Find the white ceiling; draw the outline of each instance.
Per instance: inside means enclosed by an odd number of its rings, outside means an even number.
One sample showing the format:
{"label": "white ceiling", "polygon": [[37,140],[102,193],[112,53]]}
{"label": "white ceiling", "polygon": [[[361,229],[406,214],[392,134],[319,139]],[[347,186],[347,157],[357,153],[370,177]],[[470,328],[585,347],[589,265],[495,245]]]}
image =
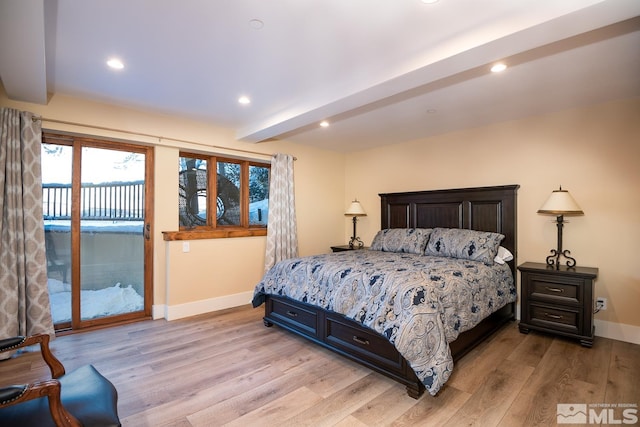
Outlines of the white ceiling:
{"label": "white ceiling", "polygon": [[[118,105],[188,117],[236,129],[238,140],[254,142],[277,138],[339,151],[354,151],[577,106],[640,96],[640,0],[443,0],[431,5],[409,0],[0,0],[0,78],[10,99],[45,104],[52,95],[64,94]],[[113,55],[125,63],[124,70],[110,70],[105,63]],[[510,67],[501,74],[490,74],[489,67],[500,59]],[[252,104],[243,106],[236,101],[241,94],[252,98]],[[252,26],[254,18],[265,24],[259,30]],[[319,128],[319,121],[328,120],[332,126]]]}

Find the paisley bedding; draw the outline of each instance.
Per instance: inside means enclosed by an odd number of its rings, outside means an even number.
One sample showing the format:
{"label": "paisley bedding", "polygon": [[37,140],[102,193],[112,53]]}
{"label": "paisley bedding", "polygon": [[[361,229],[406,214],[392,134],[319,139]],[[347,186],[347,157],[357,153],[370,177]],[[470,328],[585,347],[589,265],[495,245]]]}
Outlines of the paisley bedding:
{"label": "paisley bedding", "polygon": [[435,395],[452,373],[453,365],[449,344],[461,333],[472,328],[490,314],[516,299],[516,290],[510,267],[505,264],[487,265],[481,261],[415,254],[362,250],[354,250],[285,260],[278,263],[267,272],[254,291],[253,307],[263,304],[265,294],[279,295],[339,313],[385,336],[405,358],[431,395]]}

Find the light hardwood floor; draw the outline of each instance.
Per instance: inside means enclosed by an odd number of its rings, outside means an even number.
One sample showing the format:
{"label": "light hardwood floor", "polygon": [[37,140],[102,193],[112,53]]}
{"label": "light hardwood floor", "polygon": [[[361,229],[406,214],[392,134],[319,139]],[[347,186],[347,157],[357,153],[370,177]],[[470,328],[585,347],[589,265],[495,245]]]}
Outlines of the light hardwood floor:
{"label": "light hardwood floor", "polygon": [[[417,400],[408,397],[403,386],[276,327],[266,328],[261,321],[263,308],[253,309],[248,306],[175,321],[147,321],[58,337],[51,346],[68,371],[90,362],[114,383],[119,393],[119,412],[124,426],[302,426],[456,426],[467,425],[490,426],[555,425],[557,403],[627,403],[640,405],[640,346],[597,337],[591,349],[583,348],[576,342],[535,333],[519,334],[516,321],[509,324],[458,362],[449,381],[435,398],[427,394]],[[6,385],[49,376],[39,354],[30,352],[0,363],[0,385]]]}

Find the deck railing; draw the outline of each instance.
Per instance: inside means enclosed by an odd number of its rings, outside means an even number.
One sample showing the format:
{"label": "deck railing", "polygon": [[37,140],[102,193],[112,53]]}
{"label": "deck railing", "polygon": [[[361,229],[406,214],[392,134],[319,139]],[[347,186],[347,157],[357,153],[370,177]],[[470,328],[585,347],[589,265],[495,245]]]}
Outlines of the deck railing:
{"label": "deck railing", "polygon": [[[144,181],[134,181],[132,182],[116,182],[96,184],[85,184],[81,185],[80,206],[81,219],[92,220],[144,221]],[[71,220],[72,192],[71,184],[43,184],[43,215],[45,220]]]}

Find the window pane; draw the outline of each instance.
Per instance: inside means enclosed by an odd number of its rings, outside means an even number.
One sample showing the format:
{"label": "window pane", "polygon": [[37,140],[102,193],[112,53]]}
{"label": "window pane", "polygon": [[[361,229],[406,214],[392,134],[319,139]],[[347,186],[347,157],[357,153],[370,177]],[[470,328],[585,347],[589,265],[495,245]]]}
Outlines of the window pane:
{"label": "window pane", "polygon": [[180,157],[179,174],[179,214],[180,226],[185,227],[189,227],[202,226],[207,224],[207,161],[202,159],[185,157]]}
{"label": "window pane", "polygon": [[86,320],[126,313],[137,312],[144,310],[144,214],[145,156],[139,153],[83,146],[81,177],[80,210],[80,307],[80,319]]}
{"label": "window pane", "polygon": [[241,168],[239,163],[221,162],[217,162],[217,197],[216,204],[217,208],[216,217],[217,225],[241,225],[240,214],[240,194]]}
{"label": "window pane", "polygon": [[48,285],[53,323],[57,325],[71,321],[71,237],[72,167],[73,147],[51,144],[42,144],[42,154],[41,158],[42,172],[43,207],[44,229],[46,248],[47,271]]}
{"label": "window pane", "polygon": [[268,221],[269,183],[269,168],[265,167],[250,165],[249,168],[249,225],[261,225],[266,226]]}

